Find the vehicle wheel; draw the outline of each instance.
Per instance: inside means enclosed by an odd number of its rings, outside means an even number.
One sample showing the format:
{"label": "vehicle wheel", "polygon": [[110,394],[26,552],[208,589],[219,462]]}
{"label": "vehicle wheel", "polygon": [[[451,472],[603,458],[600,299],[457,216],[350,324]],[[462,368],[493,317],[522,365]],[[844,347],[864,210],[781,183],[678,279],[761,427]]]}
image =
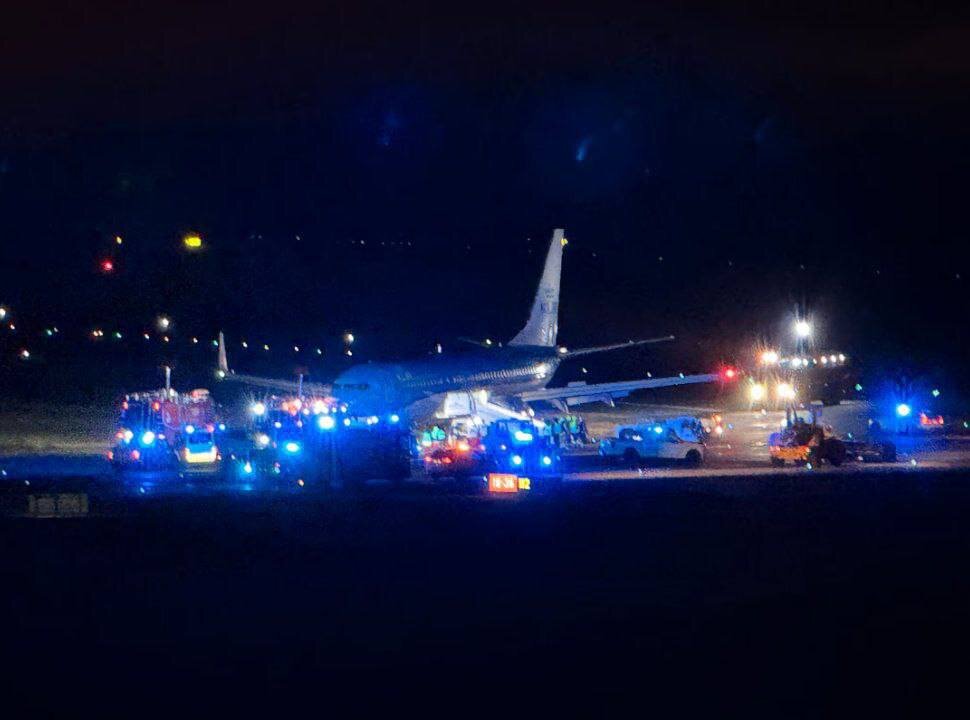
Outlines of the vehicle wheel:
{"label": "vehicle wheel", "polygon": [[845,459],[846,455],[846,449],[844,444],[837,439],[831,439],[826,442],[824,447],[825,453],[825,458],[832,466],[837,467],[841,466]]}
{"label": "vehicle wheel", "polygon": [[628,448],[624,451],[623,456],[624,462],[634,467],[639,467],[640,463],[640,458],[639,454],[633,448]]}
{"label": "vehicle wheel", "polygon": [[771,465],[775,467],[781,467],[785,465],[785,461],[781,458],[775,457],[771,457],[770,460]]}
{"label": "vehicle wheel", "polygon": [[897,461],[896,446],[890,442],[882,443],[881,450],[881,462],[893,463]]}
{"label": "vehicle wheel", "polygon": [[685,464],[691,467],[696,467],[700,465],[702,461],[702,457],[699,451],[695,449],[690,449],[687,453],[685,457]]}

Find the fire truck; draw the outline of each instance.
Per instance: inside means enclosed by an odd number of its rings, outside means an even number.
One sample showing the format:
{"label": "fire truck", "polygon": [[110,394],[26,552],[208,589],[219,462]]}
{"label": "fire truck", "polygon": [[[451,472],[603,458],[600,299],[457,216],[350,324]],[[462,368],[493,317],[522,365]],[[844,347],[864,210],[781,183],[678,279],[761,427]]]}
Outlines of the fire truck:
{"label": "fire truck", "polygon": [[218,469],[221,458],[217,438],[226,428],[207,389],[197,389],[182,394],[169,387],[158,390],[130,393],[125,396],[120,405],[114,447],[108,453],[108,458],[116,469],[184,469],[214,471]]}

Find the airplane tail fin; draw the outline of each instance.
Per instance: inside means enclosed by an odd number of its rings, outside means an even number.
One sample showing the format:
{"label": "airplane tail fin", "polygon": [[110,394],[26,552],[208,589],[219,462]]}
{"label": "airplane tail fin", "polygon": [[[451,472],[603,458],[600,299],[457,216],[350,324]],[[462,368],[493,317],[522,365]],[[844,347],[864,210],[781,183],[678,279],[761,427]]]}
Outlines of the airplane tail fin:
{"label": "airplane tail fin", "polygon": [[527,323],[515,337],[509,341],[509,345],[519,345],[553,347],[556,343],[558,330],[558,312],[561,274],[562,252],[566,242],[563,229],[555,229],[546,258],[544,268]]}
{"label": "airplane tail fin", "polygon": [[222,331],[220,331],[218,337],[218,370],[222,372],[225,375],[229,374],[229,369],[227,359],[225,339]]}

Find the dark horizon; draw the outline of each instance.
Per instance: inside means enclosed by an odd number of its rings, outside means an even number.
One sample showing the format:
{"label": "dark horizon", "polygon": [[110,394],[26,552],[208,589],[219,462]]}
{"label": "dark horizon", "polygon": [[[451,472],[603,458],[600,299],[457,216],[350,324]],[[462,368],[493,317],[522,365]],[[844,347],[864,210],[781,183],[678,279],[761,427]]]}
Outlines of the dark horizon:
{"label": "dark horizon", "polygon": [[[5,368],[17,367],[11,353],[26,344],[43,356],[42,328],[57,323],[75,338],[74,356],[90,347],[83,337],[94,326],[136,332],[161,312],[173,317],[180,338],[226,333],[274,345],[320,344],[336,355],[343,330],[358,332],[360,360],[415,355],[458,336],[509,338],[524,321],[546,242],[554,226],[568,229],[559,338],[566,346],[675,333],[677,346],[612,360],[620,371],[638,372],[653,362],[692,367],[744,360],[757,340],[782,340],[796,305],[816,318],[820,347],[966,384],[967,349],[957,334],[964,324],[967,245],[962,237],[964,190],[970,177],[970,60],[964,47],[970,15],[904,2],[881,12],[821,6],[799,12],[702,4],[676,11],[605,6],[597,11],[536,5],[513,20],[425,8],[413,12],[381,6],[305,13],[216,5],[193,11],[16,10],[0,76],[6,111],[0,134],[0,301],[17,312],[18,336],[0,335]],[[207,248],[197,256],[184,253],[179,239],[187,231],[201,232]],[[296,359],[278,355],[268,369],[288,374]],[[100,274],[97,263],[111,256],[114,273]],[[143,362],[157,364],[165,352],[148,353]]]}

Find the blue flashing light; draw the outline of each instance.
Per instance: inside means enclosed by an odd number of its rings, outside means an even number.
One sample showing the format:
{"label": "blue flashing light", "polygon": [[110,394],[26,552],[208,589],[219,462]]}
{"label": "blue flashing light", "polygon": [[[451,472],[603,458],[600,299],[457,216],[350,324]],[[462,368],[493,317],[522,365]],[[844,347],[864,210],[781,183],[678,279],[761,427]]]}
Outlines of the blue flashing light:
{"label": "blue flashing light", "polygon": [[547,455],[546,455],[542,457],[542,461],[541,461],[544,466],[551,466],[553,461],[551,457]]}
{"label": "blue flashing light", "polygon": [[295,454],[299,452],[301,448],[299,443],[294,441],[289,441],[284,444],[284,448],[287,452],[291,454]]}
{"label": "blue flashing light", "polygon": [[391,414],[389,418],[390,423],[395,424],[399,422],[400,418],[398,414]]}
{"label": "blue flashing light", "polygon": [[656,425],[653,429],[656,434],[662,434],[663,430],[663,427],[659,425]]}
{"label": "blue flashing light", "polygon": [[322,430],[330,430],[334,428],[336,424],[335,420],[332,416],[328,415],[319,415],[317,422],[318,427]]}
{"label": "blue flashing light", "polygon": [[142,445],[146,446],[150,446],[155,442],[156,436],[154,432],[150,430],[143,433],[140,439]]}
{"label": "blue flashing light", "polygon": [[193,434],[195,431],[195,427],[190,424],[185,426],[185,430],[186,434]]}
{"label": "blue flashing light", "polygon": [[904,418],[910,416],[911,412],[911,407],[906,403],[901,403],[896,406],[896,413],[898,417]]}
{"label": "blue flashing light", "polygon": [[532,442],[534,438],[533,434],[525,431],[520,430],[516,430],[513,435],[514,439],[518,442],[523,443],[528,443]]}
{"label": "blue flashing light", "polygon": [[282,424],[280,421],[276,421],[273,423],[275,429],[280,429],[282,428]]}
{"label": "blue flashing light", "polygon": [[242,467],[243,473],[249,475],[253,473],[253,467],[251,463],[247,461]]}
{"label": "blue flashing light", "polygon": [[351,424],[351,420],[349,417],[345,417],[343,421],[344,426],[348,426],[348,428]]}
{"label": "blue flashing light", "polygon": [[523,459],[521,455],[515,454],[511,456],[511,462],[513,466],[521,466],[523,463]]}
{"label": "blue flashing light", "polygon": [[941,393],[939,389],[933,389],[931,393],[934,398],[935,398],[939,397]]}
{"label": "blue flashing light", "polygon": [[133,432],[127,428],[123,433],[123,439],[126,444],[129,444],[133,438]]}
{"label": "blue flashing light", "polygon": [[224,423],[219,423],[218,426],[218,430],[224,432],[226,429],[226,424]]}

